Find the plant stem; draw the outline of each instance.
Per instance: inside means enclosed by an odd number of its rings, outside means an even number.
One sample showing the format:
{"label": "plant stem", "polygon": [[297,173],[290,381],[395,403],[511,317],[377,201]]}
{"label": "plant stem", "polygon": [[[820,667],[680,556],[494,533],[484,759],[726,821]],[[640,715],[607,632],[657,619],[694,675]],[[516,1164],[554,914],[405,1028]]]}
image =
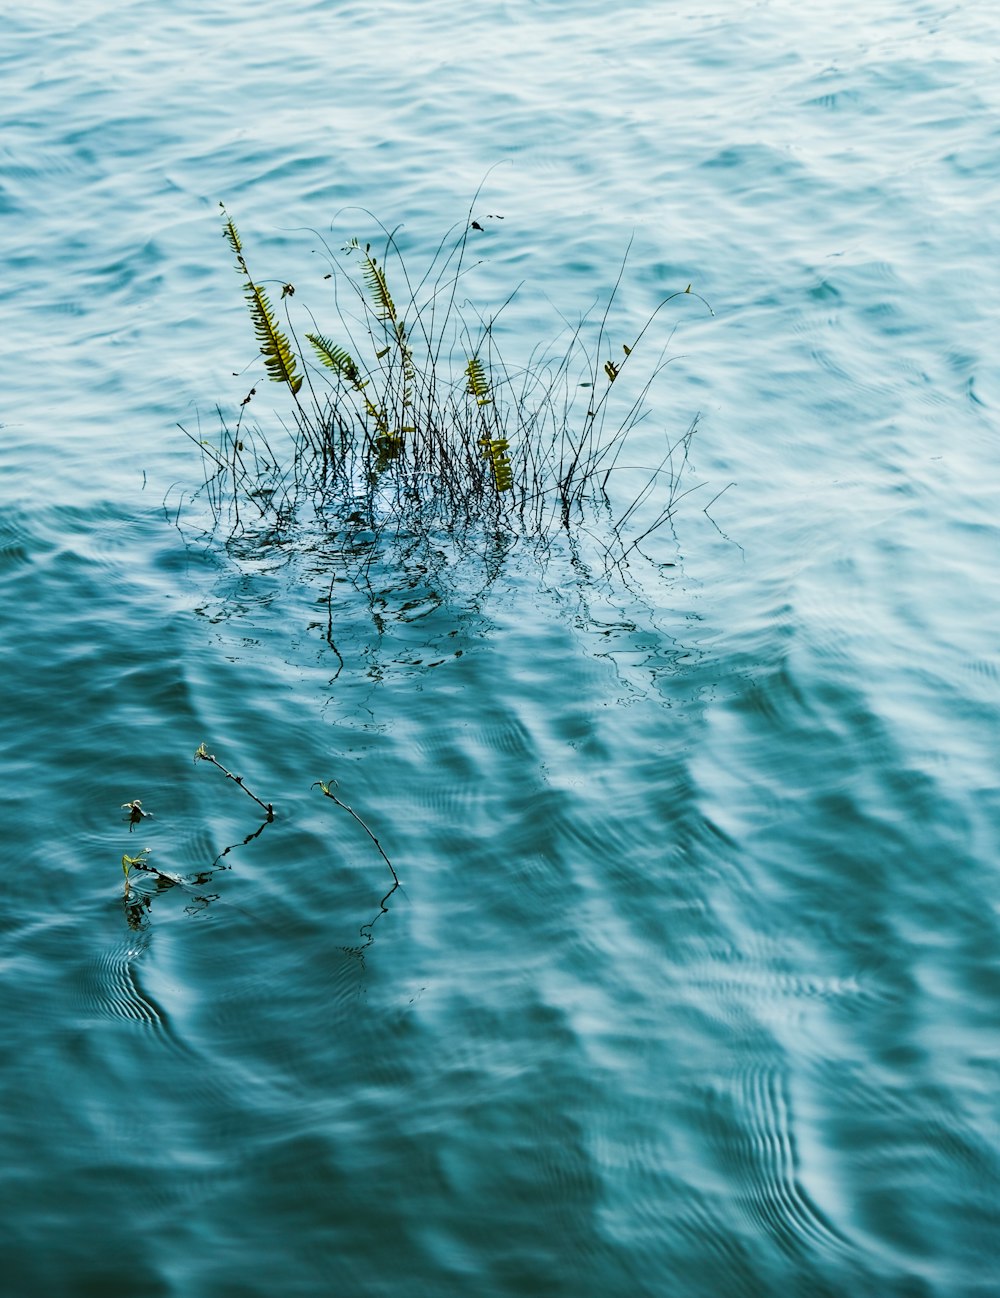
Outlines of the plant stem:
{"label": "plant stem", "polygon": [[340,800],[331,790],[329,784],[319,781],[312,787],[319,787],[324,795],[330,799],[337,805],[350,814],[363,829],[375,845],[378,851],[387,865],[394,880],[395,885],[399,887],[400,881],[391,862],[382,847],[378,839],[362,818],[351,807]]}
{"label": "plant stem", "polygon": [[268,823],[274,820],[274,816],[272,804],[264,802],[248,789],[241,776],[234,774],[224,767],[215,757],[206,751],[204,742],[195,753],[195,760],[201,760],[206,761],[220,769],[226,777],[238,785],[255,802],[266,811]]}

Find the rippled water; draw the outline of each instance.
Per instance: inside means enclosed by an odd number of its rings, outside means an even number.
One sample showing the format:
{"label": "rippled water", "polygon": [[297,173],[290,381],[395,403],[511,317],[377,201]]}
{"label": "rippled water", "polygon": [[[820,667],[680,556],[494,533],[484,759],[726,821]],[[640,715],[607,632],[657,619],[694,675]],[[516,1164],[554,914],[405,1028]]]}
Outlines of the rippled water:
{"label": "rippled water", "polygon": [[[6,20],[0,165],[4,363],[0,551],[7,722],[0,739],[5,816],[0,1191],[5,1294],[118,1295],[803,1295],[986,1298],[1000,1270],[998,748],[998,369],[993,345],[1000,187],[1000,18],[984,3],[625,5],[511,3],[114,5],[24,6]],[[176,425],[209,436],[247,392],[255,346],[217,219],[224,199],[265,274],[293,280],[314,310],[326,299],[313,230],[365,236],[369,208],[421,259],[466,212],[482,180],[483,229],[468,292],[484,310],[523,284],[503,319],[521,357],[606,296],[632,238],[613,325],[632,337],[661,297],[692,282],[716,313],[681,308],[660,323],[672,360],[635,443],[635,464],[648,464],[701,413],[685,485],[695,489],[621,582],[558,540],[547,556],[483,538],[479,559],[415,563],[382,551],[360,586],[322,545],[269,549],[206,537],[198,453]],[[146,846],[163,876],[136,876],[132,910],[123,907],[121,856]],[[195,751],[200,742],[277,812],[274,821]],[[367,824],[403,881],[399,890],[365,829],[313,786],[320,779]],[[259,384],[257,422],[277,429],[282,402]],[[122,805],[138,797],[153,814],[130,835]]]}

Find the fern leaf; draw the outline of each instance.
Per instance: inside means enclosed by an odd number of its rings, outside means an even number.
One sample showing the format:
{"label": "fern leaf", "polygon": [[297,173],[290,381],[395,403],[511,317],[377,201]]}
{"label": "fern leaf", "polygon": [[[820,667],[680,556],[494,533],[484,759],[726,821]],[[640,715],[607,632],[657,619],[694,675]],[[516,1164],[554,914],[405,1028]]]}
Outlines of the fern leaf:
{"label": "fern leaf", "polygon": [[242,242],[234,223],[227,213],[223,231],[225,237],[230,244],[236,256],[242,260]]}
{"label": "fern leaf", "polygon": [[296,374],[296,361],[287,338],[278,328],[267,294],[248,277],[245,293],[248,306],[268,374],[272,381],[287,383],[294,395],[301,388],[302,377]]}
{"label": "fern leaf", "polygon": [[363,276],[367,285],[374,312],[379,319],[386,322],[396,322],[397,317],[395,305],[389,291],[384,271],[367,251],[364,255],[364,264]]}
{"label": "fern leaf", "polygon": [[482,437],[479,443],[483,448],[483,455],[490,459],[492,467],[495,486],[498,492],[513,489],[513,471],[507,452],[509,443],[506,438],[494,438]]}
{"label": "fern leaf", "polygon": [[489,380],[486,375],[482,362],[479,357],[473,357],[467,364],[465,371],[467,378],[467,391],[475,398],[479,406],[491,405],[493,400]]}
{"label": "fern leaf", "polygon": [[338,346],[325,336],[320,334],[306,333],[305,337],[313,347],[323,365],[333,370],[342,378],[360,391],[366,385],[354,360],[346,350]]}

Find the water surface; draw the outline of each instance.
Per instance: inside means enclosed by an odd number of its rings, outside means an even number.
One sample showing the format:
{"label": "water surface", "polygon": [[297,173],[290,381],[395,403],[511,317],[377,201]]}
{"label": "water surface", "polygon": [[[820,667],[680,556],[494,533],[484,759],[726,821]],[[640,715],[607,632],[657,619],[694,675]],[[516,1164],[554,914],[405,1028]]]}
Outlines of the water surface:
{"label": "water surface", "polygon": [[[7,714],[0,750],[6,804],[0,1151],[5,1290],[12,1295],[530,1295],[857,1295],[986,1298],[1000,1261],[997,1083],[998,926],[997,365],[991,346],[996,295],[1000,23],[984,3],[742,4],[604,7],[589,3],[288,4],[267,13],[232,5],[82,3],[23,7],[7,21],[0,158],[5,337],[0,548]],[[682,302],[655,342],[675,355],[633,446],[645,466],[701,412],[686,483],[696,489],[620,582],[557,541],[544,562],[529,546],[421,568],[385,551],[360,588],[321,546],[266,549],[206,535],[198,453],[178,428],[209,436],[261,375],[216,206],[225,200],[264,279],[291,280],[318,316],[331,307],[316,244],[399,224],[408,256],[428,258],[486,181],[473,213],[484,218],[468,297],[488,311],[522,285],[504,317],[506,348],[524,358],[608,293],[633,240],[612,323],[631,338],[664,295],[691,282],[716,315]],[[149,908],[123,909],[121,855],[144,848],[176,885],[139,880]],[[219,770],[191,760],[201,742],[277,811],[273,823]],[[400,875],[399,890],[363,828],[313,786],[322,779],[367,822]],[[281,390],[258,383],[257,422],[279,428]],[[138,797],[154,815],[130,834],[122,804]]]}

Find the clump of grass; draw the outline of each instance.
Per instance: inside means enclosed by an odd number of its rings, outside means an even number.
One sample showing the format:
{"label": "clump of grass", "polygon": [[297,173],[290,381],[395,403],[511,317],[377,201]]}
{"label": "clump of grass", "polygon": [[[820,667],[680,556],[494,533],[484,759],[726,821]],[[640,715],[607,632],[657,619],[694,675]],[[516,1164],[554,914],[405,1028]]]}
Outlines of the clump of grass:
{"label": "clump of grass", "polygon": [[647,416],[650,388],[670,360],[663,350],[636,375],[655,323],[668,303],[691,297],[711,308],[690,286],[668,295],[629,340],[612,342],[609,322],[625,262],[600,317],[565,330],[551,346],[536,349],[525,366],[508,364],[501,347],[500,313],[485,318],[461,305],[460,286],[469,267],[469,232],[483,229],[472,217],[442,242],[424,273],[412,276],[394,232],[381,228],[379,247],[351,238],[337,253],[321,240],[333,293],[333,328],[296,325],[291,309],[295,287],[280,280],[281,319],[266,282],[254,277],[235,223],[223,207],[223,233],[235,259],[268,380],[284,386],[291,405],[286,444],[281,450],[259,429],[249,428],[246,411],[257,387],[246,396],[234,424],[224,421],[217,443],[200,442],[206,462],[206,490],[217,522],[228,517],[233,532],[287,531],[309,515],[327,528],[381,534],[387,529],[425,536],[442,529],[452,535],[513,533],[540,539],[584,519],[588,504],[600,504],[618,557],[668,521],[681,494],[679,480],[695,424],[666,440],[659,462],[647,469],[642,487],[615,509],[609,487],[625,467],[621,455],[635,427]]}

